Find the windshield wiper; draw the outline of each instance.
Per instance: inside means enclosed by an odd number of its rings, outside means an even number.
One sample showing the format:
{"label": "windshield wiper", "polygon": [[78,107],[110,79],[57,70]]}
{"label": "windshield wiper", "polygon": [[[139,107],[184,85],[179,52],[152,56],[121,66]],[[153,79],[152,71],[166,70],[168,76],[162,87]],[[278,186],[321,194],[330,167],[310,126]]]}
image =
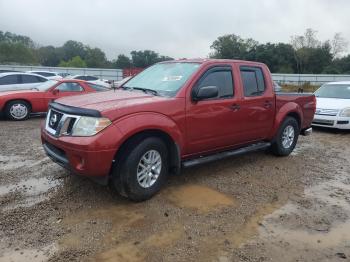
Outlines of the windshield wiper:
{"label": "windshield wiper", "polygon": [[152,94],[157,96],[158,95],[160,94],[155,90],[146,88],[136,87],[123,87],[124,90],[140,90],[144,92],[145,93],[152,93]]}

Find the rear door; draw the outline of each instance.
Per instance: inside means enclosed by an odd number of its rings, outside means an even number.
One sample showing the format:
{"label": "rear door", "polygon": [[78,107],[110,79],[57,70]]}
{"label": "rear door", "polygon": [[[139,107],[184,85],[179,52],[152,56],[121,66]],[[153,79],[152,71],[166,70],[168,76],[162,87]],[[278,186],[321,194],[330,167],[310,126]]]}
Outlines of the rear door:
{"label": "rear door", "polygon": [[272,84],[269,72],[266,68],[242,64],[238,64],[243,92],[240,107],[241,112],[244,116],[241,123],[244,130],[246,141],[253,141],[267,138],[273,126],[275,115],[275,96],[272,90]]}
{"label": "rear door", "polygon": [[240,123],[244,116],[239,109],[239,95],[236,91],[234,83],[232,65],[224,65],[209,68],[201,75],[192,88],[190,93],[199,88],[207,86],[217,86],[219,90],[219,95],[215,98],[197,101],[193,101],[190,96],[187,100],[186,111],[187,141],[186,154],[190,155],[207,152],[234,145],[240,142],[241,132],[241,128]]}

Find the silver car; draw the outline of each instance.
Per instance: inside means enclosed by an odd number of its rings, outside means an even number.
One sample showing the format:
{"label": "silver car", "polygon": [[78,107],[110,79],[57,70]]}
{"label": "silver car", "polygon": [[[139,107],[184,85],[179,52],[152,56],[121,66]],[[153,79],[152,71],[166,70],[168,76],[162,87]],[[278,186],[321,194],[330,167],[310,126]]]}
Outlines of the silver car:
{"label": "silver car", "polygon": [[39,75],[26,73],[16,72],[11,72],[7,73],[0,73],[0,92],[6,91],[27,90],[31,89],[36,87],[44,82],[48,81],[48,79],[44,77]]}

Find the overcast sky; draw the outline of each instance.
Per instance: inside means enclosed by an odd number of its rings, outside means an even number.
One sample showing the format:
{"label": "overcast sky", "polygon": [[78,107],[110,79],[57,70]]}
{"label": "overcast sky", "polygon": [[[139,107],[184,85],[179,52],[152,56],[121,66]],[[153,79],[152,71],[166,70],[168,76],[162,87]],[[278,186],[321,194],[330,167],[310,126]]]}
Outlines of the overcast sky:
{"label": "overcast sky", "polygon": [[210,45],[218,36],[231,33],[237,34],[245,38],[251,37],[260,42],[289,42],[291,35],[302,34],[306,28],[312,28],[318,31],[318,35],[321,40],[332,38],[335,32],[341,32],[350,41],[350,0],[344,0],[172,0],[131,0],[125,1],[107,0],[0,0],[0,30],[29,36],[38,44],[59,46],[69,39],[80,41],[93,47],[100,47],[110,60],[121,53],[129,54],[130,51],[149,49],[175,58],[190,57],[206,57],[210,51]]}

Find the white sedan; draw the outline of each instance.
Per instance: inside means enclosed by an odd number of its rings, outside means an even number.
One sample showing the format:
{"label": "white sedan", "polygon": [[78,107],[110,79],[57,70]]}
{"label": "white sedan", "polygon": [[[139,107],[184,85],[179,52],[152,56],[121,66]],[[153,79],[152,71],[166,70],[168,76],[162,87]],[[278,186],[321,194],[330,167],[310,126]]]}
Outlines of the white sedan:
{"label": "white sedan", "polygon": [[350,82],[333,82],[322,85],[315,93],[317,101],[317,106],[314,118],[312,124],[314,126],[318,126],[341,129],[350,129]]}
{"label": "white sedan", "polygon": [[0,73],[0,92],[4,91],[21,90],[28,90],[36,87],[44,82],[48,81],[48,79],[39,75],[26,73],[18,72],[10,72],[8,73]]}
{"label": "white sedan", "polygon": [[27,73],[35,74],[40,75],[48,79],[53,80],[59,80],[63,78],[63,77],[58,74],[60,73],[49,71],[28,71]]}
{"label": "white sedan", "polygon": [[109,83],[108,83],[104,80],[99,79],[98,77],[86,75],[75,75],[66,77],[68,79],[75,79],[88,81],[88,82],[99,85],[109,88],[111,87]]}

